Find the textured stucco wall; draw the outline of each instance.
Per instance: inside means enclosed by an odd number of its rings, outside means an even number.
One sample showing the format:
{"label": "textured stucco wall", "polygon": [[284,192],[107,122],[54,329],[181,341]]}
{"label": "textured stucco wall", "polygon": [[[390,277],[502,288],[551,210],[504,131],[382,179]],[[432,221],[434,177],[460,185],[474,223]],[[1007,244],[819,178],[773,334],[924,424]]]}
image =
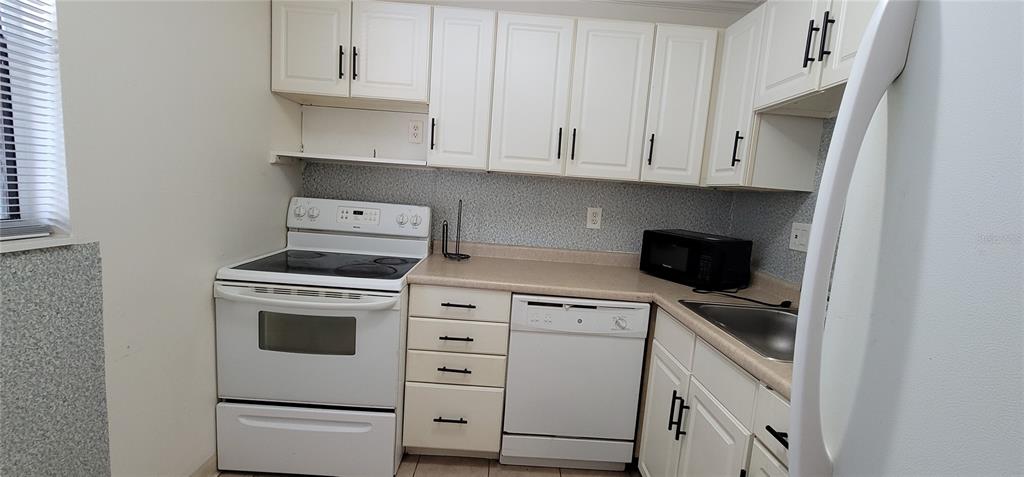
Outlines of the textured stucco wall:
{"label": "textured stucco wall", "polygon": [[110,470],[104,368],[101,265],[99,243],[0,254],[0,285],[2,289],[0,312],[0,476],[109,476]]}

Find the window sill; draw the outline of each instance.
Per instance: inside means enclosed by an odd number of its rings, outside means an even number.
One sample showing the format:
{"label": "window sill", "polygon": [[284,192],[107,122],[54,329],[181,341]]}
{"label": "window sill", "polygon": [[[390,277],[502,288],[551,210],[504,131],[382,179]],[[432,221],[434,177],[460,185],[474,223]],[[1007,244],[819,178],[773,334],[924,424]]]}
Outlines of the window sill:
{"label": "window sill", "polygon": [[71,235],[54,235],[45,237],[9,240],[5,241],[0,241],[0,253],[5,253],[47,248],[71,245],[75,243]]}

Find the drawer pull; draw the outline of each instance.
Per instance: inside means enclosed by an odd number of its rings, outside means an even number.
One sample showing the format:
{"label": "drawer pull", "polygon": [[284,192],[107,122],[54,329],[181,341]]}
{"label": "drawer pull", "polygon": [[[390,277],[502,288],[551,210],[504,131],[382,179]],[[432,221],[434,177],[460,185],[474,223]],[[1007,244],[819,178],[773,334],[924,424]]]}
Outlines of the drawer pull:
{"label": "drawer pull", "polygon": [[766,425],[765,429],[768,433],[782,444],[784,448],[788,449],[788,433],[784,432],[780,432],[773,429],[771,425]]}
{"label": "drawer pull", "polygon": [[452,337],[445,335],[446,336],[442,336],[438,337],[439,340],[448,341],[455,341],[472,342],[475,340],[471,337]]}
{"label": "drawer pull", "polygon": [[434,422],[441,423],[464,424],[468,424],[468,421],[463,418],[454,419],[450,419],[444,418],[439,416],[439,417],[433,419]]}
{"label": "drawer pull", "polygon": [[476,305],[470,304],[464,304],[445,302],[440,304],[442,305],[440,306],[445,307],[461,308],[468,309],[477,309]]}
{"label": "drawer pull", "polygon": [[442,366],[444,367],[441,367],[437,368],[437,371],[444,372],[457,373],[466,374],[470,374],[473,372],[467,368],[461,369],[454,369],[446,367]]}

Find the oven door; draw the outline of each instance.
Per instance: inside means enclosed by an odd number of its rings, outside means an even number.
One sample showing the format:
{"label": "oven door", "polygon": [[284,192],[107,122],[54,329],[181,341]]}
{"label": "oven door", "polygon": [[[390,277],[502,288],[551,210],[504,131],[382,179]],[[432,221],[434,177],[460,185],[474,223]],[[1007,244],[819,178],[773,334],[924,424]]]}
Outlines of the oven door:
{"label": "oven door", "polygon": [[221,398],[322,404],[387,409],[395,409],[399,390],[400,322],[402,294],[243,283],[217,282],[215,286],[218,394]]}

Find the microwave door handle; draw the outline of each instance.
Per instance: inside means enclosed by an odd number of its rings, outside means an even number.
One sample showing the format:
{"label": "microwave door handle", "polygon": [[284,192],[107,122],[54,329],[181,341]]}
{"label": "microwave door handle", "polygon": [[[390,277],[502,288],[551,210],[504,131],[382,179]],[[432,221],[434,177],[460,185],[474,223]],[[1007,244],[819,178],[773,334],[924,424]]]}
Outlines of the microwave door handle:
{"label": "microwave door handle", "polygon": [[371,311],[391,309],[399,302],[399,296],[391,297],[385,297],[381,300],[365,301],[361,300],[353,303],[341,303],[321,301],[316,301],[316,297],[303,296],[299,299],[289,300],[257,296],[245,292],[249,287],[227,286],[223,284],[215,284],[214,297],[221,298],[234,301],[272,306],[299,307],[307,309],[328,310],[362,310]]}

